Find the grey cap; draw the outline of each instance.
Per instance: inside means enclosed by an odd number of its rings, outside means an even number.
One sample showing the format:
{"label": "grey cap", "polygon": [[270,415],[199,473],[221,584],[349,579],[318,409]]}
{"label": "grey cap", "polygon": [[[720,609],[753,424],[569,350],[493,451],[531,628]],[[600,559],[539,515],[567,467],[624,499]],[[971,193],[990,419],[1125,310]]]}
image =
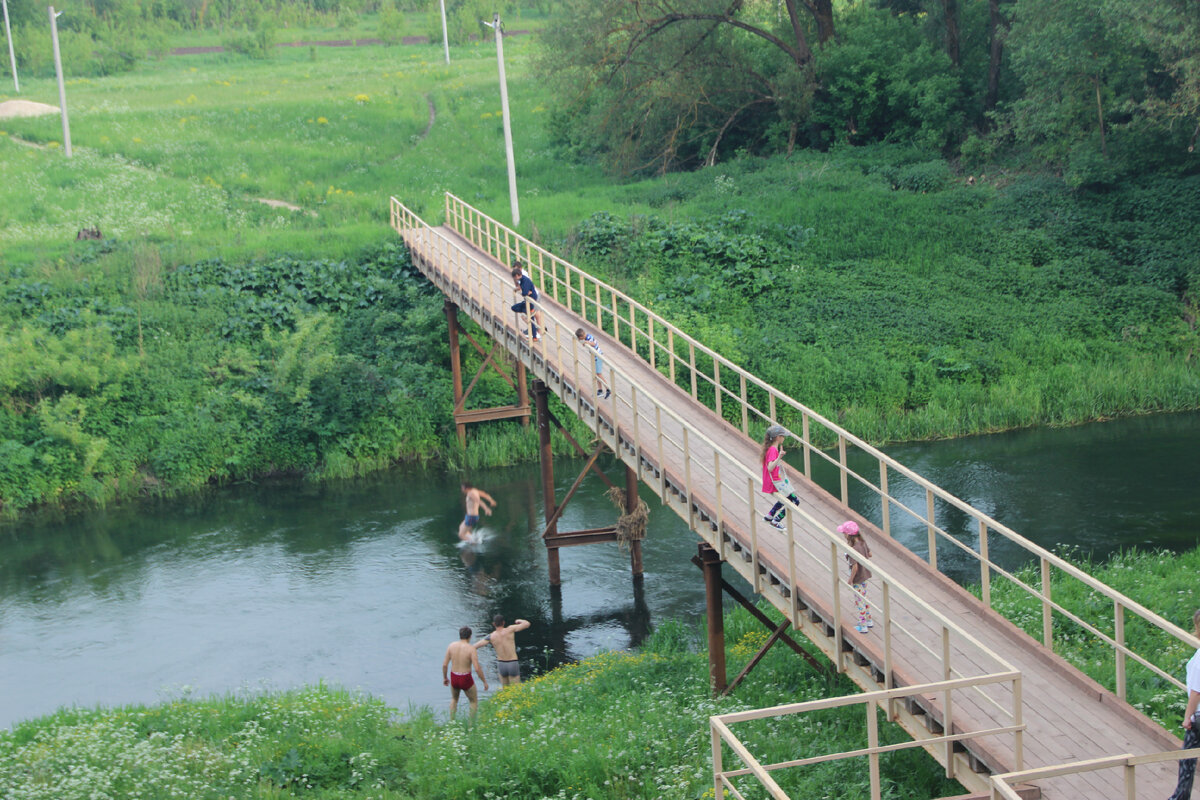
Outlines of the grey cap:
{"label": "grey cap", "polygon": [[766,431],[766,437],[773,439],[780,436],[787,436],[787,431],[782,425],[774,424],[768,427]]}

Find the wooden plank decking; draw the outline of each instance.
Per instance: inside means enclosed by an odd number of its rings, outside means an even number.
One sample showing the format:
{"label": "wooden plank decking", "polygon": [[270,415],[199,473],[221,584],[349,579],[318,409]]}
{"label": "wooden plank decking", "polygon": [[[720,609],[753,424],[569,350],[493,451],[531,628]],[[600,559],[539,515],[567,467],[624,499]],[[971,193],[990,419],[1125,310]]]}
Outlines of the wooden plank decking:
{"label": "wooden plank decking", "polygon": [[[869,537],[873,551],[872,569],[886,577],[870,582],[869,593],[879,619],[881,583],[889,583],[892,685],[912,685],[1019,670],[1025,769],[1123,753],[1142,754],[1178,748],[1179,740],[1068,664],[794,469],[790,471],[804,513],[790,511],[790,535],[767,526],[761,519],[773,501],[755,486],[759,446],[630,350],[543,293],[543,338],[536,344],[519,335],[509,270],[451,230],[397,226],[419,267],[441,291],[514,355],[611,444],[614,451],[744,577],[834,659],[844,652],[846,671],[864,690],[880,689],[885,657],[881,625],[864,635],[853,630],[853,599],[830,531],[841,521],[854,518]],[[952,719],[955,733],[1012,725],[1013,684],[999,683],[978,690],[954,693]],[[967,741],[967,753],[952,757],[959,779],[972,791],[986,790],[986,780],[966,767],[981,764],[993,772],[1017,770],[1014,735],[1004,734]],[[1124,776],[1118,770],[1059,777],[1044,784],[1044,798],[1125,798]],[[576,326],[595,332],[602,344],[614,397],[598,402],[591,390],[592,352],[574,344]],[[916,738],[929,735],[929,719],[937,729],[943,717],[942,696],[921,697],[916,713],[901,713],[898,720]],[[1167,796],[1174,785],[1175,762],[1139,767],[1139,797]],[[951,675],[946,675],[942,644],[948,646]],[[946,764],[945,747],[933,746],[930,750]]]}

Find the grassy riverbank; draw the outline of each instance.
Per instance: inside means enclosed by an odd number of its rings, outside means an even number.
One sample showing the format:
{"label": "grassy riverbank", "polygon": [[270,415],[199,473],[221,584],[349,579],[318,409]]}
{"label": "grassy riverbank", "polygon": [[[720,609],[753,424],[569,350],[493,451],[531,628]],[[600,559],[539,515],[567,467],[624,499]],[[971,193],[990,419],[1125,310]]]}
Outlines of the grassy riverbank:
{"label": "grassy riverbank", "polygon": [[[775,648],[731,699],[712,700],[707,688],[707,657],[695,652],[696,631],[668,621],[635,653],[608,653],[557,669],[485,699],[476,724],[446,723],[427,710],[411,709],[403,715],[375,700],[323,687],[263,696],[209,700],[182,699],[157,706],[90,711],[68,711],[0,733],[0,784],[9,788],[9,800],[73,800],[97,796],[188,797],[194,800],[291,797],[407,800],[451,798],[596,798],[712,798],[712,778],[707,717],[713,713],[855,692],[848,680],[820,675],[784,647]],[[867,742],[860,710],[740,726],[738,732],[756,754],[772,760],[851,749]],[[868,797],[865,765],[850,760],[779,773],[780,781],[793,796],[816,798]],[[935,797],[956,792],[924,752],[908,751],[884,757],[883,772],[889,797]],[[744,612],[736,612],[727,621],[730,670],[739,669],[766,639],[767,633]],[[883,741],[905,740],[894,726],[882,725]]]}
{"label": "grassy riverbank", "polygon": [[[446,189],[504,220],[508,209],[493,49],[478,43],[456,48],[447,68],[437,46],[280,49],[264,60],[220,53],[143,62],[129,73],[70,81],[74,159],[63,159],[57,117],[0,120],[0,348],[15,355],[0,364],[0,515],[43,503],[101,503],[137,492],[186,489],[279,471],[342,477],[410,459],[438,459],[467,468],[533,456],[535,440],[511,424],[481,427],[464,455],[453,442],[448,361],[439,299],[408,266],[386,224],[386,198],[392,193],[436,223]],[[554,99],[531,72],[538,39],[517,36],[506,45],[522,203],[522,231],[614,282],[725,355],[873,442],[948,436],[1200,407],[1199,339],[1194,326],[1200,277],[1200,177],[1160,174],[1091,194],[1017,164],[972,166],[979,179],[967,186],[966,169],[927,152],[893,145],[731,160],[700,172],[636,181],[620,181],[563,149],[553,122]],[[481,405],[513,401],[500,378],[484,376],[474,398]],[[54,83],[32,78],[21,97],[55,102]],[[96,225],[104,242],[75,242],[76,230]],[[262,198],[293,203],[300,211],[263,205]]]}
{"label": "grassy riverbank", "polygon": [[[371,698],[324,686],[279,693],[208,699],[181,698],[153,706],[64,711],[0,732],[0,782],[7,800],[80,800],[97,796],[229,800],[290,797],[398,800],[448,798],[515,798],[573,800],[612,798],[711,798],[711,766],[707,720],[709,714],[856,693],[848,679],[815,671],[784,647],[773,648],[732,698],[710,698],[701,630],[668,620],[635,653],[605,653],[540,675],[484,699],[476,724],[446,723],[443,713],[414,707],[402,712]],[[852,708],[738,725],[737,732],[753,753],[770,761],[844,751],[866,745],[860,710]],[[1127,553],[1092,568],[1097,577],[1175,619],[1189,618],[1196,600],[1186,586],[1200,564],[1200,550],[1185,554]],[[865,767],[856,759],[774,773],[791,796],[834,799],[868,797]],[[904,751],[883,757],[885,797],[940,797],[959,791],[922,751]],[[1175,733],[1184,703],[1183,692],[1134,676],[1130,701]],[[768,637],[764,629],[741,609],[726,614],[726,645],[731,675],[747,662]],[[1056,628],[1056,649],[1094,678],[1111,686],[1112,660],[1068,627]],[[1033,608],[995,584],[996,607],[1034,634],[1041,628]],[[1095,599],[1055,582],[1055,598],[1094,619]],[[1179,675],[1189,654],[1174,648],[1163,657],[1165,667]],[[882,743],[905,741],[903,733],[887,724],[881,726]],[[1131,641],[1146,634],[1129,628]]]}

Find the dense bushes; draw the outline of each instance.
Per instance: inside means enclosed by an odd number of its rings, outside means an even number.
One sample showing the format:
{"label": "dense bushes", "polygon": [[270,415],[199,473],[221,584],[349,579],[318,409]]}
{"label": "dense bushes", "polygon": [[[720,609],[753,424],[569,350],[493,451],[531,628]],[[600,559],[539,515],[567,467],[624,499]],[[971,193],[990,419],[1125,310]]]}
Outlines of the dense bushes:
{"label": "dense bushes", "polygon": [[[26,279],[19,272],[0,284],[0,341],[7,356],[0,365],[0,447],[6,453],[0,473],[0,508],[8,512],[39,502],[83,495],[98,501],[139,486],[191,487],[282,470],[352,472],[407,458],[427,457],[440,446],[430,409],[449,403],[449,378],[431,375],[429,365],[445,361],[437,332],[437,304],[398,246],[385,246],[351,262],[280,258],[235,265],[214,258],[168,271],[156,293],[131,291],[127,275],[107,279],[99,268],[82,285]],[[118,245],[104,259],[126,262],[130,252]]]}
{"label": "dense bushes", "polygon": [[[580,224],[571,241],[579,259],[628,286],[634,297],[652,300],[656,310],[784,391],[875,440],[951,435],[1043,423],[1077,422],[1111,415],[1200,406],[1200,378],[1194,357],[1200,342],[1193,325],[1198,278],[1200,179],[1147,178],[1107,194],[1073,193],[1061,179],[1029,176],[998,186],[969,186],[954,178],[945,162],[899,149],[839,149],[833,157],[778,158],[744,171],[740,160],[713,173],[664,179],[659,183],[694,192],[689,222],[599,213]],[[698,210],[736,205],[745,209],[697,216]],[[646,185],[648,198],[664,188]]]}

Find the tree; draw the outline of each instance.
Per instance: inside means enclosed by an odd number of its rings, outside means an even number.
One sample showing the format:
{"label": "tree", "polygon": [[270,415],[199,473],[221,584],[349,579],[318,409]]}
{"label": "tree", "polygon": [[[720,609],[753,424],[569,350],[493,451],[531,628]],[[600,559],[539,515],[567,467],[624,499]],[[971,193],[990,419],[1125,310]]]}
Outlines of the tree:
{"label": "tree", "polygon": [[566,0],[563,23],[548,31],[540,72],[557,87],[565,104],[556,118],[565,139],[577,150],[603,154],[612,166],[622,171],[664,171],[689,164],[712,163],[722,149],[755,145],[785,134],[791,146],[811,93],[812,36],[821,44],[834,39],[834,18],[831,0]]}
{"label": "tree", "polygon": [[1118,110],[1124,115],[1136,97],[1142,64],[1130,44],[1092,0],[1021,0],[1017,6],[1009,39],[1014,70],[1024,85],[1024,96],[1013,105],[1013,117],[1018,138],[1033,145],[1052,161],[1065,162],[1072,148],[1095,133],[1102,156],[1108,157],[1108,115]]}

